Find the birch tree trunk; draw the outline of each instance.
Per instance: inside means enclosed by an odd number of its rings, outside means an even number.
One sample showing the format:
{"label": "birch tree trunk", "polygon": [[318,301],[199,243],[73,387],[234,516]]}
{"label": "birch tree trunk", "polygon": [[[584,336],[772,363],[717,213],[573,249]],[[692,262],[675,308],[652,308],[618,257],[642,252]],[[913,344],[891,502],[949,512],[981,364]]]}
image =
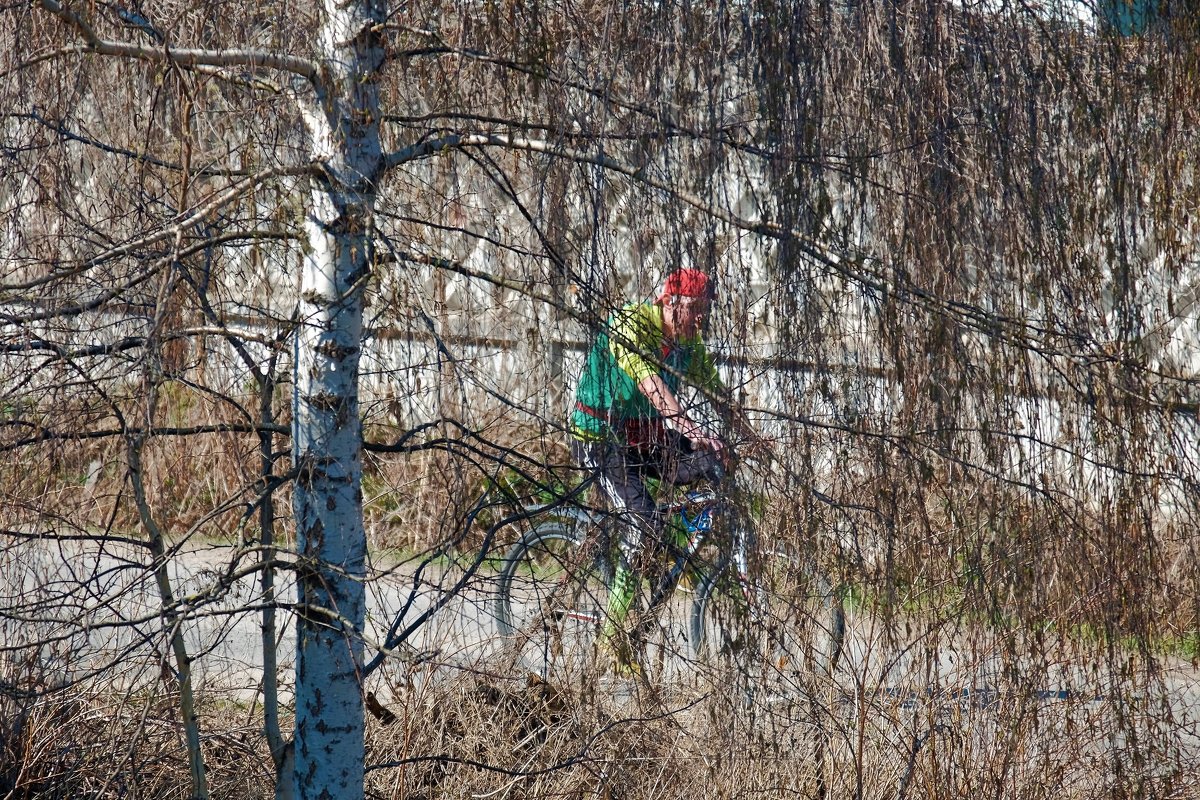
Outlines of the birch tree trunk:
{"label": "birch tree trunk", "polygon": [[297,374],[294,385],[294,456],[298,473],[295,495],[298,547],[300,551],[294,789],[299,798],[362,798],[364,725],[361,680],[366,545],[361,496],[361,429],[358,388],[364,288],[372,262],[372,215],[382,163],[375,78],[384,58],[377,27],[384,19],[382,4],[368,1],[343,3],[327,0],[318,49],[324,59],[315,85],[315,103],[303,109],[319,171],[313,181],[311,214],[306,222],[308,246],[301,279],[301,320],[295,344]]}

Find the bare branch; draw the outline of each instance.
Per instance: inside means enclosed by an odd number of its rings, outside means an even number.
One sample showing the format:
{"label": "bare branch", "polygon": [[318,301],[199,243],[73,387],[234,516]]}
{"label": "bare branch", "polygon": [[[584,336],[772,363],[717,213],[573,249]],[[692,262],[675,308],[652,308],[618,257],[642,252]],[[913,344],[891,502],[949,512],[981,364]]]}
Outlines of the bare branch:
{"label": "bare branch", "polygon": [[101,39],[87,22],[77,13],[55,0],[39,0],[39,5],[60,18],[76,29],[85,41],[87,51],[102,55],[129,58],[156,63],[170,63],[186,68],[202,66],[215,67],[240,67],[248,69],[271,69],[290,72],[314,82],[319,79],[320,70],[317,64],[306,59],[278,54],[263,50],[233,50],[173,49],[165,45],[160,48],[123,42],[116,42]]}

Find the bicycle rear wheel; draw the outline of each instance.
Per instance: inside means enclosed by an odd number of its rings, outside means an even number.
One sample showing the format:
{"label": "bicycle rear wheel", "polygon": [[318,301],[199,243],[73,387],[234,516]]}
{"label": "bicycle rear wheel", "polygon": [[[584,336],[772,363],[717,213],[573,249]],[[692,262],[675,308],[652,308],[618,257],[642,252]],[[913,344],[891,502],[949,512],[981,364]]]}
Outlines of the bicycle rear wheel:
{"label": "bicycle rear wheel", "polygon": [[840,599],[828,580],[794,556],[782,552],[768,551],[759,553],[751,585],[743,587],[730,563],[719,565],[698,588],[691,620],[691,640],[696,658],[711,669],[732,670],[751,687],[763,687],[773,699],[808,696],[816,683],[831,676],[839,658],[845,632],[845,615]]}
{"label": "bicycle rear wheel", "polygon": [[559,521],[546,521],[529,531],[509,550],[501,569],[495,601],[495,618],[498,631],[516,648],[516,657],[524,667],[548,679],[553,674],[563,679],[587,671],[594,662],[594,641],[604,618],[613,569],[599,528],[569,525]]}

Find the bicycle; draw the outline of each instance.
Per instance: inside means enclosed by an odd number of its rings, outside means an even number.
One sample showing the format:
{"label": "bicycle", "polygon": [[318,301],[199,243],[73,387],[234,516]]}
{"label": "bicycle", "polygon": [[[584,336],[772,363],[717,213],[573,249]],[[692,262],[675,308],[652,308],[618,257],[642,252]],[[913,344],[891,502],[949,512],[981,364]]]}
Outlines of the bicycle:
{"label": "bicycle", "polygon": [[[759,548],[752,529],[714,487],[688,489],[679,500],[658,505],[658,513],[676,522],[682,544],[655,543],[667,555],[667,566],[649,586],[650,599],[636,607],[631,620],[639,618],[644,640],[657,638],[660,654],[669,654],[681,644],[699,663],[714,667],[732,667],[755,685],[773,684],[776,692],[798,693],[811,675],[829,675],[835,669],[845,634],[845,612],[839,595],[817,569],[782,548]],[[532,526],[508,551],[499,574],[494,610],[498,632],[517,645],[534,670],[549,680],[552,670],[565,678],[585,673],[594,658],[593,644],[603,624],[614,571],[616,538],[608,515],[576,503],[528,507],[530,515],[545,514],[548,518]],[[671,613],[671,601],[682,583],[695,588],[689,614],[683,621]],[[644,581],[640,594],[644,599],[647,588]]]}

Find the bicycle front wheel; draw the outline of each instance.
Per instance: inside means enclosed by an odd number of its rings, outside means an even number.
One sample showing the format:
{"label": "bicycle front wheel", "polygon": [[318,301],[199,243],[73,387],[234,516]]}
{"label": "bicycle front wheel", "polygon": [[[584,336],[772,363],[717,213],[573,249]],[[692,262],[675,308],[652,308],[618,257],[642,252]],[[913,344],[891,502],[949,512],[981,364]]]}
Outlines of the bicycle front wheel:
{"label": "bicycle front wheel", "polygon": [[840,599],[827,579],[795,557],[781,552],[766,552],[759,554],[752,579],[743,585],[728,562],[717,567],[698,588],[691,620],[691,640],[696,658],[709,667],[731,668],[753,684],[768,687],[772,694],[797,697],[809,693],[816,679],[830,678],[840,655],[845,632],[845,615]]}
{"label": "bicycle front wheel", "polygon": [[562,679],[584,672],[594,661],[593,644],[604,618],[612,569],[598,528],[581,528],[558,521],[547,521],[530,530],[510,549],[501,568],[495,603],[495,619],[499,633],[508,639],[522,665],[548,679],[552,673]]}

